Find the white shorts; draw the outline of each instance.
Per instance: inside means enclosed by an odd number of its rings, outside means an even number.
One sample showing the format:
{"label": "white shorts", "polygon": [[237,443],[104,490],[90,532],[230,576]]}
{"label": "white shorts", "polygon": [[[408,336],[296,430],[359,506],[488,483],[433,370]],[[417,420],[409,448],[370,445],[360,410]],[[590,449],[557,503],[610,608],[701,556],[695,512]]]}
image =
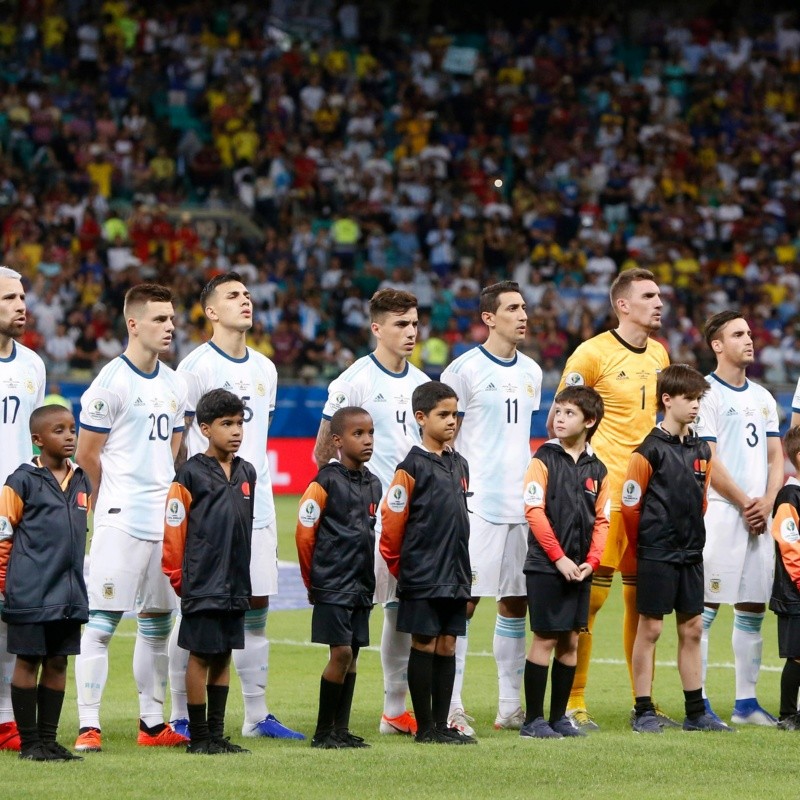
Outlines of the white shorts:
{"label": "white shorts", "polygon": [[178,607],[178,600],[161,566],[162,556],[162,542],[139,539],[119,529],[107,526],[101,526],[94,529],[89,555],[89,577],[87,585],[90,609],[121,612],[129,611],[146,612],[168,612]]}
{"label": "white shorts", "polygon": [[470,517],[470,531],[469,550],[472,573],[471,596],[476,597],[493,597],[497,599],[505,597],[527,597],[526,577],[523,571],[527,550],[527,539],[528,525],[524,523],[496,523],[490,522],[473,513]]}
{"label": "white shorts", "polygon": [[278,593],[277,523],[273,519],[273,522],[262,528],[254,528],[252,532],[251,547],[250,575],[252,596],[259,597],[273,596]]}
{"label": "white shorts", "polygon": [[771,594],[775,560],[773,540],[769,532],[769,524],[764,534],[756,536],[750,534],[739,510],[731,504],[722,502],[710,502],[705,516],[706,542],[703,554],[704,564],[704,602],[709,603],[733,604],[740,603],[768,603]]}
{"label": "white shorts", "polygon": [[375,529],[375,548],[374,559],[376,584],[375,582],[374,603],[379,604],[383,604],[393,602],[397,602],[397,580],[392,576],[384,559],[380,553],[379,547],[381,531],[380,518],[379,515]]}

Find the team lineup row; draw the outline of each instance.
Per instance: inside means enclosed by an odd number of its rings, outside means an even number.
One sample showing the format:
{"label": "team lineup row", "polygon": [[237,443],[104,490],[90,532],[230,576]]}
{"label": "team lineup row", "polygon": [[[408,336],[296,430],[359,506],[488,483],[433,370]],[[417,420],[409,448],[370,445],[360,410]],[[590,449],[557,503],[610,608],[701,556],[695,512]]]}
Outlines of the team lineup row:
{"label": "team lineup row", "polygon": [[[265,445],[278,381],[273,363],[244,345],[253,318],[249,293],[237,274],[214,278],[200,298],[214,335],[172,371],[157,359],[170,348],[174,326],[170,290],[152,285],[135,286],[126,296],[125,313],[129,337],[125,353],[106,366],[83,395],[76,460],[93,488],[94,525],[88,585],[88,620],[77,648],[70,638],[60,652],[48,652],[49,640],[29,657],[43,661],[41,685],[62,696],[65,670],[44,670],[51,658],[80,652],[75,666],[80,724],[78,751],[101,750],[100,706],[108,672],[108,644],[124,611],[139,611],[133,667],[140,698],[139,744],[175,746],[188,743],[186,676],[189,654],[177,644],[179,625],[171,625],[177,598],[162,570],[163,507],[178,464],[210,447],[195,418],[198,400],[211,389],[226,389],[242,399],[244,429],[240,455],[255,467],[249,606],[244,616],[244,648],[234,650],[233,660],[241,681],[245,707],[243,735],[303,738],[268,713],[265,696],[268,650],[265,628],[269,596],[277,592],[275,514]],[[470,618],[481,597],[498,597],[494,646],[500,688],[496,728],[521,728],[526,720],[520,701],[525,659],[527,521],[518,493],[530,461],[529,436],[531,414],[539,409],[542,370],[517,349],[527,325],[526,307],[516,285],[505,281],[483,291],[480,312],[489,332],[485,343],[452,362],[441,377],[458,398],[455,448],[470,466],[469,506]],[[760,629],[771,585],[774,550],[764,531],[784,475],[774,399],[744,375],[754,353],[746,322],[734,316],[710,342],[719,362],[694,427],[711,449],[713,463],[706,528],[721,558],[706,558],[703,633],[705,639],[720,603],[735,603],[736,700],[733,722],[775,723],[754,699],[761,645]],[[636,608],[636,561],[622,526],[623,485],[630,456],[656,423],[656,379],[669,362],[665,349],[651,336],[661,325],[659,288],[647,270],[622,272],[610,291],[619,326],[580,345],[567,363],[560,386],[591,386],[603,399],[605,413],[591,444],[607,468],[611,503],[608,535],[591,585],[588,630],[608,594],[614,570],[622,572],[625,603],[624,642],[629,666],[639,618]],[[407,362],[416,340],[417,304],[413,295],[391,289],[378,292],[371,300],[371,327],[377,347],[331,383],[315,450],[320,467],[337,455],[330,423],[338,409],[356,406],[369,412],[376,432],[370,467],[386,493],[398,464],[421,439],[410,401],[415,389],[429,379]],[[24,290],[17,272],[0,270],[0,379],[8,444],[1,458],[5,477],[31,457],[29,420],[44,396],[44,367],[36,355],[13,341],[25,326]],[[375,558],[375,601],[385,605],[381,649],[385,703],[379,729],[384,733],[416,733],[416,720],[406,709],[410,635],[398,631],[396,586],[383,558]],[[573,726],[595,727],[584,701],[592,638],[584,634],[577,645],[577,668],[567,711]],[[448,728],[472,735],[461,697],[467,636],[455,640],[455,682],[448,709]],[[13,750],[20,746],[11,699],[0,689],[0,745]],[[14,660],[2,625],[3,686],[13,686]],[[163,707],[168,680],[172,697],[171,722],[163,720]],[[0,537],[12,553],[13,531]]]}

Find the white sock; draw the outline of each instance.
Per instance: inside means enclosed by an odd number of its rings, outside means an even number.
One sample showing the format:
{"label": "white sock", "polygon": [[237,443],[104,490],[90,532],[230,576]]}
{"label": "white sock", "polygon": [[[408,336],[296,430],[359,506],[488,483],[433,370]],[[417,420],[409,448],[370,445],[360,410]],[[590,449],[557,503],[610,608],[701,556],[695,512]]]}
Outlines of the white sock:
{"label": "white sock", "polygon": [[140,719],[148,728],[164,723],[164,706],[169,668],[169,660],[167,647],[172,627],[172,617],[168,614],[151,617],[137,617],[137,633],[133,658],[133,671],[139,695]]}
{"label": "white sock", "polygon": [[520,696],[524,670],[526,637],[526,618],[509,618],[497,615],[493,642],[493,652],[497,664],[499,693],[498,711],[501,716],[509,716],[521,706]]}
{"label": "white sock", "polygon": [[[0,724],[11,722],[14,718],[11,700],[11,683],[17,655],[7,653],[7,623],[0,621]],[[0,609],[2,609],[2,603],[0,603]]]}
{"label": "white sock", "polygon": [[244,649],[233,651],[233,662],[241,684],[244,706],[245,723],[253,725],[267,718],[266,690],[268,671],[269,642],[266,636],[267,607],[262,609],[250,609],[245,614]]}
{"label": "white sock", "polygon": [[763,639],[761,633],[761,627],[766,614],[734,610],[734,622],[732,638],[735,666],[736,700],[756,698],[756,685],[759,675],[761,664]]}
{"label": "white sock", "polygon": [[702,687],[703,697],[707,699],[707,694],[705,688],[708,663],[709,638],[710,628],[718,614],[718,608],[704,607],[702,614],[701,656],[702,662]]}
{"label": "white sock", "polygon": [[89,727],[100,728],[100,705],[108,674],[108,645],[122,616],[122,612],[90,611],[88,623],[85,625],[80,644],[81,652],[75,659],[75,674],[78,703],[79,728]]}
{"label": "white sock", "polygon": [[467,620],[467,631],[465,635],[457,637],[455,654],[456,664],[456,669],[455,678],[449,713],[452,714],[455,710],[464,708],[462,697],[466,659],[468,646],[469,620]]}
{"label": "white sock", "polygon": [[384,620],[381,641],[381,661],[384,679],[384,715],[390,719],[401,715],[406,712],[407,673],[411,642],[410,634],[398,632],[396,628],[398,609],[396,604],[386,604],[384,608]]}
{"label": "white sock", "polygon": [[187,697],[186,690],[186,669],[188,664],[189,652],[178,645],[178,640],[181,617],[180,612],[175,619],[173,627],[168,643],[169,671],[169,680],[171,700],[171,709],[170,720],[188,719]]}

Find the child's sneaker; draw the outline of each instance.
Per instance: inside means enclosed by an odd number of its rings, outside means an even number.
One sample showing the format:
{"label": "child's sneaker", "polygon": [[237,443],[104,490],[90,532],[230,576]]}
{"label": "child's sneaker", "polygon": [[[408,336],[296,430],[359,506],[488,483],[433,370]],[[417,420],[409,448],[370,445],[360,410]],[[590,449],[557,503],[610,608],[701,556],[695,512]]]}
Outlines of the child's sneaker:
{"label": "child's sneaker", "polygon": [[476,737],[449,725],[446,725],[441,728],[437,727],[436,732],[448,737],[453,740],[458,744],[477,744],[478,741]]}
{"label": "child's sneaker", "polygon": [[567,716],[572,722],[577,727],[584,731],[590,732],[600,730],[600,727],[586,709],[580,708],[567,711]]}
{"label": "child's sneaker", "polygon": [[654,711],[647,711],[640,715],[633,718],[632,728],[635,733],[642,733],[663,734],[663,729],[659,719]]}
{"label": "child's sneaker", "polygon": [[282,724],[273,714],[269,714],[264,719],[256,723],[244,723],[242,730],[242,735],[246,737],[262,737],[278,739],[304,740],[306,738],[304,734],[293,730]]}
{"label": "child's sneaker", "polygon": [[209,752],[213,754],[250,754],[251,751],[231,742],[229,737],[212,737]]}
{"label": "child's sneaker", "polygon": [[329,732],[320,736],[314,736],[311,741],[311,747],[317,749],[341,749],[345,747],[339,738],[335,734],[334,732]]}
{"label": "child's sneaker", "polygon": [[760,706],[756,698],[747,698],[736,700],[734,710],[731,719],[732,723],[740,725],[775,726],[778,720]]}
{"label": "child's sneaker", "polygon": [[0,751],[20,751],[21,746],[21,742],[16,722],[14,720],[0,724]]}
{"label": "child's sneaker", "polygon": [[800,714],[793,714],[779,719],[777,723],[777,728],[782,730],[791,731],[796,731],[800,730]]}
{"label": "child's sneaker", "polygon": [[550,725],[553,730],[564,738],[573,737],[584,737],[589,735],[578,727],[565,715]]}
{"label": "child's sneaker", "polygon": [[516,730],[520,730],[525,721],[525,714],[521,707],[519,707],[508,716],[503,716],[498,712],[494,722],[494,728],[497,730],[507,729]]}
{"label": "child's sneaker", "polygon": [[386,735],[415,735],[417,732],[417,725],[416,720],[412,712],[406,711],[395,717],[388,717],[384,714],[381,718],[379,729],[380,733]]}
{"label": "child's sneaker", "polygon": [[371,748],[370,744],[366,743],[364,739],[354,734],[348,730],[342,730],[334,732],[334,734],[341,744],[341,748],[353,748],[358,749]]}
{"label": "child's sneaker", "polygon": [[467,714],[463,708],[456,708],[449,716],[447,721],[449,727],[460,731],[469,736],[475,736],[475,731],[470,723],[474,721],[474,718]]}
{"label": "child's sneaker", "polygon": [[49,761],[62,761],[60,757],[49,751],[45,745],[41,743],[36,744],[20,750],[18,758],[22,760],[42,762]]}
{"label": "child's sneaker", "polygon": [[91,727],[80,731],[75,743],[74,750],[81,752],[102,752],[102,746],[101,731],[95,727]]}
{"label": "child's sneaker", "polygon": [[681,724],[667,715],[660,707],[657,703],[655,709],[655,713],[662,728],[681,728]]}
{"label": "child's sneaker", "polygon": [[43,743],[45,748],[46,749],[61,761],[82,761],[84,758],[73,753],[56,741],[51,741],[49,742]]}
{"label": "child's sneaker", "polygon": [[525,738],[556,739],[560,739],[564,738],[562,734],[553,729],[544,717],[538,717],[530,722],[523,724],[520,730],[520,737]]}
{"label": "child's sneaker", "polygon": [[173,730],[169,724],[164,724],[164,727],[156,734],[152,734],[140,729],[137,738],[137,744],[140,746],[155,747],[171,747],[184,746],[189,744],[189,739]]}
{"label": "child's sneaker", "polygon": [[728,732],[734,733],[735,730],[720,720],[715,718],[707,713],[704,713],[695,719],[685,718],[682,726],[684,731]]}

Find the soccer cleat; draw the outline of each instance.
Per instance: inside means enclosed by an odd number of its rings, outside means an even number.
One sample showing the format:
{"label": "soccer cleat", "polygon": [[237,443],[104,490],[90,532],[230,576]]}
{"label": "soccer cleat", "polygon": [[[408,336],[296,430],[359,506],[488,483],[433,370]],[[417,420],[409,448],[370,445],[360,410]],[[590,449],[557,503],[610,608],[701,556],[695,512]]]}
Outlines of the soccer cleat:
{"label": "soccer cleat", "polygon": [[580,729],[588,732],[600,730],[600,727],[586,709],[579,708],[567,712],[567,716],[572,722],[576,726]]}
{"label": "soccer cleat", "polygon": [[54,740],[43,744],[47,751],[54,755],[54,760],[67,761],[82,761],[83,757],[75,754]]}
{"label": "soccer cleat", "polygon": [[63,759],[48,749],[44,743],[37,743],[34,745],[26,748],[20,751],[18,757],[22,760],[42,762],[49,761],[61,761]]}
{"label": "soccer cleat", "polygon": [[520,730],[525,721],[525,714],[521,707],[519,707],[508,716],[503,716],[498,712],[494,722],[494,728],[497,730],[509,729],[516,730]]}
{"label": "soccer cleat", "polygon": [[520,730],[520,737],[524,738],[553,739],[560,739],[564,738],[562,734],[553,729],[544,717],[537,717],[531,721],[523,724]]}
{"label": "soccer cleat", "polygon": [[681,728],[681,723],[671,718],[662,710],[658,704],[655,705],[655,713],[662,728]]}
{"label": "soccer cleat", "polygon": [[389,717],[382,715],[379,727],[379,733],[386,735],[394,735],[398,734],[405,735],[415,735],[417,732],[417,722],[412,712],[406,711],[395,717]]}
{"label": "soccer cleat", "polygon": [[414,738],[415,743],[426,744],[464,745],[473,743],[477,744],[477,740],[453,729],[441,729],[433,728],[428,730],[418,732]]}
{"label": "soccer cleat", "polygon": [[777,728],[782,730],[791,731],[796,731],[800,730],[800,714],[793,714],[780,718],[777,723]]}
{"label": "soccer cleat", "polygon": [[744,725],[775,726],[778,720],[760,706],[756,698],[748,698],[744,699],[736,700],[731,720],[732,724]]}
{"label": "soccer cleat", "polygon": [[20,751],[21,747],[21,742],[16,722],[14,720],[0,724],[0,751]]}
{"label": "soccer cleat", "polygon": [[684,719],[682,727],[684,731],[724,732],[735,732],[735,730],[720,720],[713,717],[707,713],[703,713],[702,715],[694,719],[687,717]]}
{"label": "soccer cleat", "polygon": [[186,748],[186,753],[191,754],[208,755],[215,754],[216,750],[212,748],[212,741],[209,739],[204,739],[199,741],[190,741]]}
{"label": "soccer cleat", "polygon": [[164,727],[157,735],[150,734],[143,730],[139,730],[137,740],[137,744],[141,746],[156,747],[174,747],[188,745],[189,739],[173,730],[168,723]]}
{"label": "soccer cleat", "polygon": [[663,734],[663,728],[655,711],[647,711],[642,714],[635,717],[632,724],[632,728],[635,733],[640,733]]}
{"label": "soccer cleat", "polygon": [[704,698],[704,702],[705,714],[711,717],[717,721],[722,722],[721,718],[714,712],[711,706],[708,698]]}
{"label": "soccer cleat", "polygon": [[329,732],[322,735],[313,737],[310,744],[312,748],[319,749],[342,749],[346,747],[334,732]]}
{"label": "soccer cleat", "polygon": [[334,731],[334,735],[340,742],[342,748],[362,749],[372,747],[363,738],[358,736],[347,730]]}
{"label": "soccer cleat", "polygon": [[449,728],[453,728],[469,736],[475,736],[475,731],[470,723],[474,721],[474,718],[467,714],[463,708],[457,708],[450,713],[447,722]]}
{"label": "soccer cleat", "polygon": [[277,739],[284,739],[303,740],[306,738],[304,734],[293,730],[284,725],[272,714],[268,714],[264,719],[256,723],[249,723],[245,722],[242,729],[242,735],[249,738],[261,737]]}
{"label": "soccer cleat", "polygon": [[459,744],[477,744],[478,742],[477,738],[473,735],[467,733],[447,724],[443,727],[436,727],[436,732],[449,737]]}
{"label": "soccer cleat", "polygon": [[236,744],[231,742],[229,737],[212,737],[209,752],[212,754],[250,754],[251,751]]}
{"label": "soccer cleat", "polygon": [[189,722],[187,718],[178,718],[169,722],[170,727],[177,733],[184,736],[188,739],[190,739]]}
{"label": "soccer cleat", "polygon": [[588,735],[585,731],[582,730],[576,725],[565,715],[558,720],[550,724],[550,728],[565,738],[574,737],[584,737]]}
{"label": "soccer cleat", "polygon": [[79,733],[74,746],[75,750],[81,752],[102,752],[101,730],[91,727]]}

